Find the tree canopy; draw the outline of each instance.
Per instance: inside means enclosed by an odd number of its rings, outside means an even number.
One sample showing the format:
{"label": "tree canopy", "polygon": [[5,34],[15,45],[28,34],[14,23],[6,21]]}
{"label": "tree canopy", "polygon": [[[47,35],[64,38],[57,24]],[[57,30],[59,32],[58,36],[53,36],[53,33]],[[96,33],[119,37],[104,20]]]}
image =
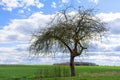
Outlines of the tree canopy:
{"label": "tree canopy", "polygon": [[94,39],[98,39],[98,37],[101,37],[107,30],[106,26],[105,28],[105,23],[101,20],[95,16],[94,11],[94,9],[84,9],[80,7],[76,10],[75,8],[71,7],[67,7],[61,11],[56,13],[55,17],[51,20],[51,24],[48,25],[49,27],[41,31],[40,31],[33,35],[33,38],[34,40],[30,47],[30,51],[33,53],[38,53],[38,54],[42,52],[50,52],[53,48],[54,45],[64,51],[65,50],[69,51],[70,53],[70,63],[72,76],[76,75],[75,74],[74,65],[74,57],[81,55],[84,50],[88,48],[90,44],[89,43]]}

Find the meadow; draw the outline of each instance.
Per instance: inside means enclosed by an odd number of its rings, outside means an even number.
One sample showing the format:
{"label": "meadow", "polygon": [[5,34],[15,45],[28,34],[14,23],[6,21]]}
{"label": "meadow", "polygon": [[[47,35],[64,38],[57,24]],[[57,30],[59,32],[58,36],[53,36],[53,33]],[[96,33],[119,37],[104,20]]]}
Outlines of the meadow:
{"label": "meadow", "polygon": [[120,80],[120,66],[76,66],[76,70],[77,76],[75,77],[70,77],[70,73],[69,66],[63,66],[47,65],[1,65],[0,68],[0,80]]}

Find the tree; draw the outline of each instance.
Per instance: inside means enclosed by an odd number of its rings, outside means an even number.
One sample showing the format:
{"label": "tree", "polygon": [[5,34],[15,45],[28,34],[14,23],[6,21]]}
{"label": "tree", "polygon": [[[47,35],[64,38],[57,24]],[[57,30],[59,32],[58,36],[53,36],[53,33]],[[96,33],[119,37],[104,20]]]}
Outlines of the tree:
{"label": "tree", "polygon": [[59,50],[65,50],[69,51],[70,55],[70,62],[71,76],[75,76],[76,74],[75,75],[74,59],[76,56],[80,56],[83,52],[84,50],[88,49],[89,45],[91,45],[91,41],[98,39],[107,31],[107,28],[106,28],[104,23],[98,18],[96,17],[94,13],[94,9],[85,9],[80,7],[77,9],[76,9],[72,7],[67,7],[61,11],[56,13],[55,17],[51,20],[51,23],[48,28],[38,32],[33,35],[33,37],[34,41],[32,43],[30,47],[30,51],[37,54],[44,53],[44,54],[51,51],[53,47],[53,45],[57,45],[55,46],[61,49]]}

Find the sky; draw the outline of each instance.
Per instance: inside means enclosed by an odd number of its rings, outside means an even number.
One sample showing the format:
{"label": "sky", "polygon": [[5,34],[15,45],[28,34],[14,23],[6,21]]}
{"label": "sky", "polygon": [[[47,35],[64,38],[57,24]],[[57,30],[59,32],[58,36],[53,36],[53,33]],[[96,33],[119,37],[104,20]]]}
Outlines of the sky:
{"label": "sky", "polygon": [[32,33],[33,33],[37,30],[41,29],[46,28],[46,24],[48,24],[52,16],[58,11],[62,9],[67,5],[79,6],[83,6],[87,8],[94,8],[98,9],[98,12],[94,15],[98,17],[103,21],[106,22],[108,27],[109,27],[109,31],[107,35],[106,33],[106,38],[104,39],[100,42],[94,42],[96,43],[94,47],[90,49],[91,50],[87,52],[83,55],[79,57],[75,58],[75,61],[91,62],[99,65],[103,65],[120,66],[120,4],[119,6],[120,0],[0,0],[0,64],[51,64],[61,62],[68,62],[69,60],[69,55],[65,54],[58,53],[55,57],[55,58],[48,56],[47,57],[30,55],[28,50],[29,48]]}

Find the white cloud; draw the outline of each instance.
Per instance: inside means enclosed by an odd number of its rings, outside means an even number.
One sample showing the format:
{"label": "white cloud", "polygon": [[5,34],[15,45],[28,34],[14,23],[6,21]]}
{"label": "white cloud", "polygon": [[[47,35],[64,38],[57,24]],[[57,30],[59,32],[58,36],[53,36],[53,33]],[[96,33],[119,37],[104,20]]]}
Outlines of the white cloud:
{"label": "white cloud", "polygon": [[6,41],[4,42],[9,41],[24,41],[29,40],[32,33],[39,28],[41,28],[45,27],[48,22],[49,22],[51,15],[45,15],[40,12],[36,13],[35,13],[32,15],[27,19],[17,19],[11,20],[11,23],[7,24],[9,25],[4,26],[2,30],[0,30],[0,39],[1,37],[0,41],[2,42]]}
{"label": "white cloud", "polygon": [[119,35],[120,33],[120,18],[113,21],[110,21],[108,25],[110,29],[111,34],[114,34]]}
{"label": "white cloud", "polygon": [[9,48],[4,47],[0,47],[0,56],[1,54],[0,59],[0,64],[52,64],[56,61],[52,58],[48,57],[41,56],[43,57],[37,56],[29,56],[29,53],[27,49],[28,49],[29,45],[27,44],[17,44],[19,45],[15,45],[12,47],[7,47]]}
{"label": "white cloud", "polygon": [[24,10],[19,10],[18,12],[21,14],[25,13],[24,12]]}
{"label": "white cloud", "polygon": [[107,52],[105,51],[114,52],[118,52],[120,50],[119,46],[120,44],[119,40],[120,42],[120,16],[119,18],[120,14],[120,13],[114,13],[110,12],[112,13],[101,13],[97,14],[97,17],[101,18],[103,21],[107,23],[106,26],[108,27],[109,31],[108,35],[107,33],[106,36],[102,41],[102,43],[98,42],[95,43],[98,45],[94,45],[97,47],[92,47],[94,48],[90,51],[98,51]]}
{"label": "white cloud", "polygon": [[13,49],[15,48],[12,48],[0,47],[0,53],[9,53],[7,52],[12,53],[17,51]]}
{"label": "white cloud", "polygon": [[12,11],[13,9],[20,8],[25,8],[23,9],[30,7],[30,6],[34,6],[38,8],[40,8],[44,6],[44,4],[40,2],[38,1],[40,0],[1,0],[0,3],[1,7],[2,5],[4,10]]}
{"label": "white cloud", "polygon": [[[18,41],[22,42],[29,41],[31,33],[32,32],[35,30],[37,30],[39,27],[42,28],[46,26],[46,22],[47,24],[50,20],[50,17],[53,15],[46,15],[40,12],[38,12],[33,14],[27,19],[17,19],[11,20],[11,22],[7,25],[3,27],[4,28],[0,30],[0,42],[7,42]],[[110,33],[107,38],[108,39],[102,42],[104,43],[97,43],[96,48],[93,50],[98,51],[110,51],[114,52],[109,55],[107,54],[99,54],[99,56],[96,52],[96,55],[90,55],[90,57],[86,57],[83,59],[81,59],[79,60],[86,61],[90,62],[89,61],[101,64],[102,65],[106,63],[107,65],[117,65],[116,61],[120,61],[119,58],[120,57],[114,57],[117,55],[119,56],[120,54],[117,53],[118,50],[119,52],[120,39],[120,35],[118,30],[118,33],[117,31],[118,29],[119,31],[119,25],[120,25],[119,21],[120,21],[119,19],[118,13],[112,13],[112,15],[111,15],[108,13],[101,13],[106,15],[107,16],[97,14],[97,16],[101,18],[102,20],[107,22],[111,25],[110,28]],[[28,54],[29,56],[28,48],[29,44],[27,43],[20,43],[22,44],[18,44],[13,47],[9,46],[7,47],[0,47],[0,55],[1,53],[0,61],[1,65],[3,63],[9,63],[13,64],[18,63],[18,64],[22,63],[33,64],[41,63],[52,64],[52,63],[57,61],[59,62],[61,61],[60,57],[57,56],[56,60],[52,60],[51,58],[43,58],[39,57],[35,59],[36,58],[31,59],[31,61],[29,61]],[[69,58],[65,58],[64,61],[69,61]],[[113,19],[109,18],[112,16],[112,18],[114,14],[115,18]],[[116,32],[119,34],[115,34],[115,32]],[[112,62],[110,63],[112,64],[108,64],[108,63]],[[12,57],[8,57],[11,56],[12,54]],[[118,17],[116,17],[117,15]],[[118,65],[120,65],[119,63]]]}
{"label": "white cloud", "polygon": [[63,3],[67,3],[71,0],[62,0]]}
{"label": "white cloud", "polygon": [[119,29],[120,23],[120,13],[115,13],[112,12],[108,13],[100,13],[96,15],[96,16],[100,18],[105,22],[106,22],[111,34],[120,34],[120,27]]}
{"label": "white cloud", "polygon": [[11,10],[19,6],[19,4],[17,0],[1,0],[0,2],[0,6],[1,5],[5,8],[2,8],[9,11],[13,11]]}
{"label": "white cloud", "polygon": [[89,0],[89,1],[94,3],[97,4],[98,4],[98,1],[100,0]]}
{"label": "white cloud", "polygon": [[95,15],[99,17],[104,21],[107,22],[117,20],[115,19],[120,19],[120,13],[115,13],[112,12],[108,13],[102,13]]}
{"label": "white cloud", "polygon": [[[47,59],[47,57],[43,62],[43,59],[39,58],[36,59],[34,58],[29,57],[29,52],[28,50],[29,44],[28,44],[31,37],[32,33],[33,32],[39,28],[42,29],[40,28],[45,28],[46,24],[49,22],[51,15],[45,15],[40,12],[38,12],[33,14],[27,19],[17,19],[11,20],[11,22],[7,25],[2,27],[4,28],[0,30],[0,56],[1,54],[0,59],[0,64],[41,64],[39,63],[43,64],[45,63],[49,64],[51,63],[52,65],[52,62],[48,63],[51,59]],[[1,47],[2,46],[4,47]]]}
{"label": "white cloud", "polygon": [[56,3],[54,2],[53,1],[51,7],[56,8]]}
{"label": "white cloud", "polygon": [[[105,37],[105,38],[102,39],[102,42],[95,41],[94,43],[96,43],[96,45],[93,45],[95,46],[91,48],[90,51],[94,51],[107,52],[114,52],[112,53],[120,51],[120,46],[119,48],[120,42],[119,43],[120,39],[120,13],[100,13],[96,15],[98,16],[97,17],[101,18],[101,19],[107,23],[106,26],[108,27],[109,31],[108,35],[107,33]],[[113,54],[112,54],[113,56],[115,55]],[[120,54],[119,55],[120,57]]]}
{"label": "white cloud", "polygon": [[[16,46],[5,48],[7,47],[0,47],[0,64],[51,64],[61,62],[69,62],[69,56],[67,55],[65,55],[62,53],[57,54],[56,58],[49,57],[39,56],[29,56],[28,50],[25,50],[30,46],[27,44],[19,44],[15,45]],[[89,55],[85,55],[81,57],[77,57],[76,56],[75,61],[92,62],[100,65],[120,65],[120,63],[118,63],[120,60],[120,53],[118,52],[114,53],[116,52],[92,52],[88,53],[85,53]]]}
{"label": "white cloud", "polygon": [[[83,59],[86,59],[87,61],[91,61],[100,65],[120,65],[119,60],[120,62],[120,58],[119,54],[120,56],[119,52],[115,53],[116,52],[101,52],[97,53],[97,52],[93,54],[95,55],[91,55],[91,54],[90,52],[88,58],[87,56]],[[87,59],[88,59],[89,60],[87,60]]]}
{"label": "white cloud", "polygon": [[79,0],[76,1],[79,3],[81,3],[81,1]]}

